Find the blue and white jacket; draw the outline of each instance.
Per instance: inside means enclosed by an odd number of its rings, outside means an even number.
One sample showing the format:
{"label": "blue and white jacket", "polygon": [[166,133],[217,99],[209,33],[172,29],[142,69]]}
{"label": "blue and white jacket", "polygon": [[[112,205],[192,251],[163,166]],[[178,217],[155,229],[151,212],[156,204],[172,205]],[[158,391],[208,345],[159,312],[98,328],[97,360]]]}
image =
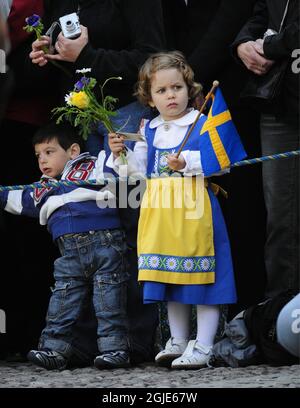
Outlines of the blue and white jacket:
{"label": "blue and white jacket", "polygon": [[[7,211],[14,214],[31,216],[39,219],[41,225],[48,225],[48,229],[54,240],[62,235],[70,233],[78,233],[93,230],[113,229],[120,227],[120,221],[116,201],[115,187],[116,183],[112,182],[107,186],[99,185],[80,186],[72,185],[68,186],[60,185],[58,187],[32,188],[28,188],[24,190],[17,190],[0,192],[0,206]],[[106,177],[116,177],[112,169],[106,166],[107,159],[104,151],[100,151],[98,158],[92,156],[88,153],[83,153],[73,160],[68,161],[59,180],[77,181],[80,180],[100,180]],[[43,175],[41,182],[54,181],[58,181]]]}

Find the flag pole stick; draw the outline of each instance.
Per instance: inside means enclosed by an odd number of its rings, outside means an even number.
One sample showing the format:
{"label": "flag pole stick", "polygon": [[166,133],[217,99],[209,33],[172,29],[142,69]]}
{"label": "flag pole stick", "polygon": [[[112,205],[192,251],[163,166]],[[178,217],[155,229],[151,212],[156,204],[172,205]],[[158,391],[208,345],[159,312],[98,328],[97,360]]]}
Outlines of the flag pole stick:
{"label": "flag pole stick", "polygon": [[215,90],[219,85],[219,83],[216,79],[214,82],[213,80],[213,85],[211,89],[206,96],[203,104],[200,109],[198,114],[190,129],[184,138],[180,147],[177,153],[176,154],[176,158],[178,158],[187,141],[197,122],[199,118],[206,106],[208,102]]}

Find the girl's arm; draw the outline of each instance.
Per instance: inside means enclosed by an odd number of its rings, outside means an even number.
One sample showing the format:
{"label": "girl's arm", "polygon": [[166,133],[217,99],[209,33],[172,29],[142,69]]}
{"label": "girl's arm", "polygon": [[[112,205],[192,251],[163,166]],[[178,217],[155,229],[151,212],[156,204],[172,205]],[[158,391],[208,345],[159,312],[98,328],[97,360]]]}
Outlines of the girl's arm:
{"label": "girl's arm", "polygon": [[[112,152],[107,162],[107,166],[113,168],[120,175],[120,166],[124,166],[123,160],[119,153],[123,152],[126,158],[127,164],[125,164],[127,167],[126,169],[127,175],[130,175],[138,173],[144,175],[147,173],[147,151],[148,149],[146,141],[140,141],[135,144],[133,151],[125,146],[124,139],[121,134],[119,135],[112,132],[109,136],[109,145]],[[145,134],[145,126],[147,121],[142,120],[142,125],[139,131],[144,137]]]}
{"label": "girl's arm", "polygon": [[[147,164],[147,142],[138,142],[136,143],[133,151],[125,146],[123,137],[114,133],[109,134],[109,145],[112,152],[107,162],[107,166],[113,168],[119,175],[121,171],[126,171],[128,176],[137,173],[146,174]],[[120,155],[121,151],[126,159],[126,163],[125,164],[121,155]]]}
{"label": "girl's arm", "polygon": [[203,173],[201,161],[201,155],[200,151],[196,151],[184,150],[180,153],[185,162],[185,167],[178,171],[185,173],[184,174],[194,175]]}

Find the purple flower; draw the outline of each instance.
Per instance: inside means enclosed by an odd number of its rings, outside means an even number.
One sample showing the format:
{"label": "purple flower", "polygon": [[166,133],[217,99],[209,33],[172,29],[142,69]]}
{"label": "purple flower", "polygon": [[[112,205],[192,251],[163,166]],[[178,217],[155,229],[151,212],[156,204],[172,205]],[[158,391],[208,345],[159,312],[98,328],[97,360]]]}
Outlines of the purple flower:
{"label": "purple flower", "polygon": [[84,87],[89,85],[90,81],[90,78],[84,77],[83,77],[78,81],[77,81],[75,85],[75,89],[77,92],[81,91]]}
{"label": "purple flower", "polygon": [[84,86],[84,85],[80,79],[79,81],[77,81],[75,85],[75,89],[77,92],[81,91]]}
{"label": "purple flower", "polygon": [[28,26],[35,27],[37,27],[40,23],[40,16],[36,14],[34,14],[31,16],[26,18],[25,20]]}

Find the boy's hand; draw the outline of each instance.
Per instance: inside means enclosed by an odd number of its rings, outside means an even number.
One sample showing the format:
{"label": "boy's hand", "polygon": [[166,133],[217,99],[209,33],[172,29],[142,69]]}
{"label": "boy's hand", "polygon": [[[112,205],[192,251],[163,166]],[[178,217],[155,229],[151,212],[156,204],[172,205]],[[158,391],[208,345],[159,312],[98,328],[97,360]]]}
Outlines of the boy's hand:
{"label": "boy's hand", "polygon": [[168,155],[167,158],[168,165],[171,169],[176,171],[179,170],[183,169],[186,165],[186,163],[183,157],[180,155],[178,159],[176,156],[176,154],[170,154],[172,155]]}
{"label": "boy's hand", "polygon": [[125,147],[124,140],[123,136],[115,133],[109,133],[109,139],[108,141],[110,149],[115,157],[119,157],[120,153],[124,150]]}

